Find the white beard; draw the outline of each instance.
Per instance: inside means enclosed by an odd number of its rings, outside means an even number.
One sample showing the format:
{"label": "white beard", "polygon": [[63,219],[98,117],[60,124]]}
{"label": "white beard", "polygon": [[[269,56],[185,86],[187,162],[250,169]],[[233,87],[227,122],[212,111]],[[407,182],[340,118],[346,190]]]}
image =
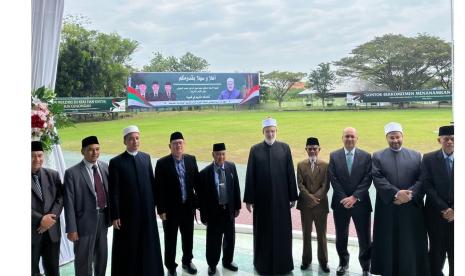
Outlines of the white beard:
{"label": "white beard", "polygon": [[276,140],[276,138],[269,140],[265,138],[265,142],[269,145],[272,145]]}

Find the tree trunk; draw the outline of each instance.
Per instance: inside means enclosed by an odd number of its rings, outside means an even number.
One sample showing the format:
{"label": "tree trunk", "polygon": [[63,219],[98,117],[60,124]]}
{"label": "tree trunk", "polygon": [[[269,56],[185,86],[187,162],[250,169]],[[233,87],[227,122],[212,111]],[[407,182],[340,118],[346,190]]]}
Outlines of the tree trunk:
{"label": "tree trunk", "polygon": [[323,111],[325,111],[325,98],[322,98]]}

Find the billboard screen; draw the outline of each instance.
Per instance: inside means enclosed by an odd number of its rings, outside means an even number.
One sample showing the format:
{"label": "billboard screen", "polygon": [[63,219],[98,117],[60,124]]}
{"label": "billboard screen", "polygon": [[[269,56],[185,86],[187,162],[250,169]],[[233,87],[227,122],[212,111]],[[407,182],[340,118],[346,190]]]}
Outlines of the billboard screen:
{"label": "billboard screen", "polygon": [[259,73],[218,73],[196,72],[138,72],[131,75],[128,79],[127,91],[128,103],[128,108],[147,108],[177,106],[210,105],[228,105],[235,104],[242,105],[257,104],[259,101]]}

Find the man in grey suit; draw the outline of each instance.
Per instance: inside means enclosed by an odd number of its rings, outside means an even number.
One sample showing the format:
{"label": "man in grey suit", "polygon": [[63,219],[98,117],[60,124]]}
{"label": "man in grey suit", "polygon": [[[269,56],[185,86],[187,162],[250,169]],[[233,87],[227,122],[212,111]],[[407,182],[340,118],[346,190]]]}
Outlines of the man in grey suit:
{"label": "man in grey suit", "polygon": [[41,275],[39,269],[39,261],[41,256],[45,275],[50,276],[54,276],[59,275],[59,257],[61,233],[60,224],[60,215],[63,208],[63,190],[61,180],[57,171],[42,167],[45,158],[42,143],[38,141],[31,142],[31,184],[32,188],[31,205],[31,240],[32,244],[31,253],[31,267],[32,275]]}
{"label": "man in grey suit", "polygon": [[351,216],[356,229],[359,246],[359,261],[363,271],[363,275],[369,275],[371,250],[371,218],[372,206],[368,191],[372,181],[371,173],[372,163],[370,154],[356,147],[358,136],[356,129],[352,127],[348,127],[343,130],[342,140],[344,147],[331,153],[329,165],[329,176],[333,190],[331,206],[333,213],[336,231],[336,247],[339,258],[339,265],[336,272],[337,275],[344,275],[348,267],[350,257],[347,248],[350,220]]}
{"label": "man in grey suit", "polygon": [[83,139],[81,152],[84,157],[83,160],[74,166],[66,170],[64,180],[64,201],[66,224],[66,230],[68,239],[74,243],[74,249],[75,259],[74,263],[75,275],[82,276],[104,276],[106,271],[108,250],[107,241],[107,235],[108,227],[111,225],[108,204],[108,164],[98,160],[100,152],[100,146],[96,136],[90,136]]}

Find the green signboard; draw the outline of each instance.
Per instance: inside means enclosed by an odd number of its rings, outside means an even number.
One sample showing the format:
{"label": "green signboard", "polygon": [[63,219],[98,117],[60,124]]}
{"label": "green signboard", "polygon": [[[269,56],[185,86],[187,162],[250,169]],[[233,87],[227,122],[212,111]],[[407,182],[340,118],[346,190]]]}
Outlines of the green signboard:
{"label": "green signboard", "polygon": [[359,94],[359,101],[364,103],[367,102],[409,102],[432,101],[452,101],[452,90],[413,90],[411,91],[387,91],[371,92],[367,92]]}
{"label": "green signboard", "polygon": [[77,97],[71,98],[56,98],[55,102],[64,105],[64,113],[91,113],[114,112],[124,112],[126,104],[126,98],[100,97]]}
{"label": "green signboard", "polygon": [[138,72],[131,75],[128,79],[127,91],[128,103],[128,108],[139,108],[143,107],[147,108],[177,106],[210,105],[229,105],[227,104],[248,105],[259,103],[259,73],[222,73],[190,72]]}

